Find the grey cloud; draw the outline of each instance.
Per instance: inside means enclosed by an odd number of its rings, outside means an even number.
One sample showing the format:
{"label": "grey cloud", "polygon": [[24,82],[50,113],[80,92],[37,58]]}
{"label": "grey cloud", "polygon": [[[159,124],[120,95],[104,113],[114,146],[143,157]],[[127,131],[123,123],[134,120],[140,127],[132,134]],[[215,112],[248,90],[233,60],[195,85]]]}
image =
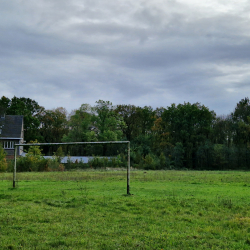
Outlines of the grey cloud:
{"label": "grey cloud", "polygon": [[196,5],[191,2],[151,0],[143,1],[93,1],[89,0],[81,1],[75,0],[71,1],[61,0],[25,1],[17,0],[15,4],[11,1],[0,3],[1,22],[0,27],[0,85],[5,93],[9,95],[25,96],[35,99],[47,108],[62,106],[69,110],[80,107],[83,102],[92,104],[99,99],[110,100],[115,104],[128,103],[142,106],[150,104],[154,107],[167,106],[173,102],[180,103],[186,101],[195,102],[199,101],[219,113],[228,113],[245,94],[248,87],[249,48],[250,44],[248,18],[245,5],[238,3],[235,12],[220,12],[211,8],[206,9]]}

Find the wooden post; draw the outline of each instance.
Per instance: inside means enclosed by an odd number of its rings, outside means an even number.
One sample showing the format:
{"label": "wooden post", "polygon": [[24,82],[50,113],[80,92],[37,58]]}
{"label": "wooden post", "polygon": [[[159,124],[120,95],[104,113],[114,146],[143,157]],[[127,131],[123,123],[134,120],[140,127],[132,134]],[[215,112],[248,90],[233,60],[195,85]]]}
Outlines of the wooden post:
{"label": "wooden post", "polygon": [[17,151],[17,146],[14,146],[14,163],[13,178],[13,188],[17,187],[16,186],[16,165]]}
{"label": "wooden post", "polygon": [[127,167],[127,195],[130,195],[130,142],[128,142],[128,158],[127,162],[128,160]]}

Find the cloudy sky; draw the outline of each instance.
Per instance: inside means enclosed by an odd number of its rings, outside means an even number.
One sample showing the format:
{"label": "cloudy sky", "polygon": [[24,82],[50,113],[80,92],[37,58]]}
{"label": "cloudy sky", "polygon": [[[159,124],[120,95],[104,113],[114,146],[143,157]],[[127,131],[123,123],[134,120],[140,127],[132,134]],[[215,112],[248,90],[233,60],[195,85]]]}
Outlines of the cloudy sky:
{"label": "cloudy sky", "polygon": [[115,104],[132,104],[137,106],[168,107],[171,103],[200,102],[219,115],[232,113],[237,102],[250,95],[250,2],[246,0],[136,0],[36,0],[0,0],[0,78],[1,96],[14,97],[28,97],[35,100],[47,109],[63,107],[70,111],[80,107],[84,102],[93,105],[98,99],[108,100]]}

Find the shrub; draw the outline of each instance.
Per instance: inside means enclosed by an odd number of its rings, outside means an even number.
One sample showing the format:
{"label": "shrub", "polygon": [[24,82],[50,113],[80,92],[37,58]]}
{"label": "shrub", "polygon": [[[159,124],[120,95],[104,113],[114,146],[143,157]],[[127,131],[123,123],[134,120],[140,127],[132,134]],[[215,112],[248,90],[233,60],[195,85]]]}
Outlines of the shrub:
{"label": "shrub", "polygon": [[7,170],[5,171],[9,172],[13,172],[14,166],[14,159],[10,159],[12,160],[7,160]]}
{"label": "shrub", "polygon": [[23,157],[18,158],[17,161],[17,170],[22,172],[27,171],[64,171],[65,168],[63,164],[61,164],[62,151],[61,146],[54,155],[52,159],[45,159],[43,156],[39,146],[30,146],[30,147],[27,154]]}
{"label": "shrub", "polygon": [[8,165],[6,159],[6,154],[4,150],[0,144],[0,172],[3,172],[7,170]]}
{"label": "shrub", "polygon": [[110,159],[106,157],[93,157],[93,158],[89,160],[88,164],[84,164],[89,167],[94,168],[113,167],[117,168],[126,167],[127,165],[127,159],[125,155],[124,154],[120,154],[114,157],[111,157]]}
{"label": "shrub", "polygon": [[[26,155],[17,159],[17,170],[22,172],[25,171],[37,171],[44,167],[41,166],[41,162],[43,159],[41,150],[39,146],[30,146],[28,151]],[[37,141],[34,141],[34,143],[37,143]]]}
{"label": "shrub", "polygon": [[96,168],[94,169],[98,168],[107,167],[108,165],[108,161],[109,161],[107,157],[99,158],[101,157],[93,157],[90,161],[89,159],[89,164],[91,168]]}
{"label": "shrub", "polygon": [[148,170],[150,169],[155,170],[156,168],[156,164],[155,160],[151,154],[150,154],[146,155],[146,156],[144,160],[144,169]]}
{"label": "shrub", "polygon": [[54,151],[54,156],[56,160],[60,163],[61,163],[63,157],[65,156],[63,152],[62,147],[59,147],[55,153]]}
{"label": "shrub", "polygon": [[162,152],[159,157],[160,169],[170,169],[170,161],[168,157],[165,157],[164,153]]}
{"label": "shrub", "polygon": [[81,159],[80,161],[76,160],[75,162],[72,162],[70,157],[68,154],[67,163],[64,164],[65,168],[65,169],[69,170],[74,169],[85,169],[90,167],[89,164],[90,163],[84,163]]}
{"label": "shrub", "polygon": [[144,163],[143,158],[141,153],[137,151],[131,150],[130,157],[131,164],[133,167],[143,169],[143,167]]}
{"label": "shrub", "polygon": [[127,160],[124,154],[120,154],[115,157],[112,157],[108,162],[108,166],[110,167],[114,167],[119,168],[126,167],[127,163]]}
{"label": "shrub", "polygon": [[59,162],[58,159],[59,158],[54,157],[51,159],[52,158],[46,160],[48,160],[47,162],[47,166],[46,171],[64,171],[65,169],[64,165]]}
{"label": "shrub", "polygon": [[39,160],[40,159],[36,157],[31,155],[26,155],[25,157],[21,157],[17,159],[17,170],[21,172],[34,171],[38,171]]}
{"label": "shrub", "polygon": [[174,148],[173,154],[174,160],[174,162],[175,168],[179,169],[183,167],[183,163],[184,155],[185,151],[182,143],[181,142],[177,142]]}

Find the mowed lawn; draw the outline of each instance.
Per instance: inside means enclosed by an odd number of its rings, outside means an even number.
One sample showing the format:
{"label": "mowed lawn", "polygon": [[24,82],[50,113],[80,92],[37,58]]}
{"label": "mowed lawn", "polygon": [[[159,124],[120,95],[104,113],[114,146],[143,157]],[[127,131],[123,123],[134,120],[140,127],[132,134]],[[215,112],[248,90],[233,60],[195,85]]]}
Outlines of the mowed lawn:
{"label": "mowed lawn", "polygon": [[142,249],[250,249],[250,172],[230,171],[225,172],[211,171],[131,171],[131,196],[126,195],[126,171],[76,171],[72,172],[17,173],[18,182],[16,188],[12,189],[12,173],[0,173],[0,249]]}

